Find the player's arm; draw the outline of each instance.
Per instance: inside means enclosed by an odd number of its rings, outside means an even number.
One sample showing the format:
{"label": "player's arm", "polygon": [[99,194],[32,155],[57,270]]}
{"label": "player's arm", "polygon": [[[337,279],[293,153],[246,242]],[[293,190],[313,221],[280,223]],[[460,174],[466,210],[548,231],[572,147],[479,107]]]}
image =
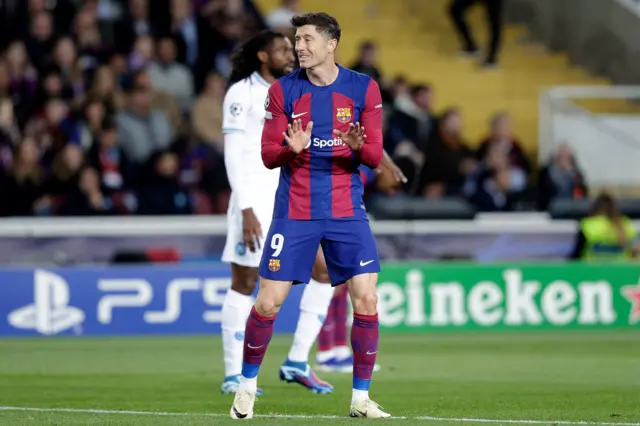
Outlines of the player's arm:
{"label": "player's arm", "polygon": [[408,180],[402,171],[395,163],[385,150],[383,148],[383,155],[380,167],[389,171],[392,175],[396,183],[401,184],[407,183]]}
{"label": "player's arm", "polygon": [[360,121],[366,135],[366,139],[361,148],[356,154],[362,163],[373,169],[377,168],[381,163],[383,156],[383,142],[382,119],[382,102],[380,89],[377,83],[371,79],[367,89],[364,106]]}
{"label": "player's arm", "polygon": [[282,133],[287,132],[289,122],[284,109],[284,95],[282,87],[279,81],[275,81],[269,89],[268,97],[265,103],[266,114],[265,119],[265,124],[263,129],[261,150],[263,162],[266,167],[270,169],[281,167],[287,164],[295,158],[296,154],[289,145],[283,145],[284,138]]}
{"label": "player's arm", "polygon": [[242,213],[243,223],[243,241],[251,252],[255,252],[260,243],[262,236],[261,226],[253,210],[252,188],[253,184],[250,180],[250,171],[246,170],[247,156],[251,151],[250,143],[246,132],[247,126],[248,113],[250,106],[249,100],[250,96],[244,85],[236,84],[231,87],[225,97],[223,104],[224,159],[229,183]]}
{"label": "player's arm", "polygon": [[227,175],[229,183],[241,210],[253,208],[251,197],[251,186],[246,168],[247,161],[246,157],[250,150],[246,132],[248,111],[250,107],[249,100],[249,94],[243,85],[235,84],[228,91],[223,102],[223,124],[224,146],[224,157]]}

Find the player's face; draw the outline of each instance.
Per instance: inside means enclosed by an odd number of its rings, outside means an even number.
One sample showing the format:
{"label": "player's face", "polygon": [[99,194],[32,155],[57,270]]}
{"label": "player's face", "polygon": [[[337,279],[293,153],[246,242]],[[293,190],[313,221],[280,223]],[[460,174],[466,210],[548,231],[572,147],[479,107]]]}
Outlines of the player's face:
{"label": "player's face", "polygon": [[299,61],[301,69],[310,69],[326,62],[330,54],[335,50],[336,44],[336,40],[330,40],[317,30],[316,26],[310,25],[306,25],[297,29],[295,37],[295,48]]}
{"label": "player's face", "polygon": [[275,78],[279,78],[293,71],[295,64],[295,58],[291,41],[287,38],[276,38],[273,42],[269,52],[268,65],[270,72]]}

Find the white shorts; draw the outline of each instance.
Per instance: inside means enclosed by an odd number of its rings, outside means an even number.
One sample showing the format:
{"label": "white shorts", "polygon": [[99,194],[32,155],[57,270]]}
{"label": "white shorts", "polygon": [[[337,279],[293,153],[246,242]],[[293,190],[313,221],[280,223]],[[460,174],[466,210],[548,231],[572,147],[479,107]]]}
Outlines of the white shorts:
{"label": "white shorts", "polygon": [[253,208],[257,218],[260,223],[263,237],[260,243],[260,248],[256,248],[256,252],[252,252],[243,244],[243,226],[242,213],[232,200],[227,213],[227,237],[222,257],[222,261],[226,263],[255,268],[258,268],[261,260],[265,239],[269,230],[273,214],[273,202],[263,202],[259,203]]}

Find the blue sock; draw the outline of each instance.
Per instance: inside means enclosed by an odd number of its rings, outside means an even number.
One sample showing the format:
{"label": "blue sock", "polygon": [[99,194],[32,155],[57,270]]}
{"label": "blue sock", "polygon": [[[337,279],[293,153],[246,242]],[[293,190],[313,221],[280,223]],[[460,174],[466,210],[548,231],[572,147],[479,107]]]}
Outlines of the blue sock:
{"label": "blue sock", "polygon": [[255,364],[251,364],[243,363],[242,368],[242,376],[249,379],[252,379],[257,377],[259,372],[260,366],[261,365]]}
{"label": "blue sock", "polygon": [[363,379],[355,377],[353,377],[353,384],[352,388],[357,390],[368,391],[370,387],[370,383],[371,381],[367,379]]}

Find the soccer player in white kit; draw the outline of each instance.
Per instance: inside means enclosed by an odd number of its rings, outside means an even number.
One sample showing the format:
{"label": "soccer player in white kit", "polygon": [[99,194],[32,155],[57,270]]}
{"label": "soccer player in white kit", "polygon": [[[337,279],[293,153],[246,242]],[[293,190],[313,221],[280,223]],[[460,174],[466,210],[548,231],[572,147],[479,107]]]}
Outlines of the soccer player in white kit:
{"label": "soccer player in white kit", "polygon": [[[280,169],[269,170],[264,166],[261,156],[261,139],[265,116],[265,103],[269,87],[276,79],[292,71],[295,65],[292,43],[281,33],[265,30],[243,43],[232,56],[233,69],[228,90],[223,103],[223,128],[225,148],[225,163],[232,192],[227,214],[228,224],[227,238],[222,257],[223,262],[231,264],[232,272],[232,283],[224,302],[222,310],[222,329],[225,375],[221,389],[223,394],[232,394],[237,391],[242,366],[245,325],[254,302],[252,295],[258,279],[258,267],[261,259],[264,240],[272,219],[275,195],[278,185]],[[329,393],[333,390],[332,386],[318,379],[308,365],[309,352],[320,331],[333,295],[333,287],[312,280],[305,288],[300,304],[301,314],[291,351],[280,372],[282,380],[299,383],[315,393]]]}

